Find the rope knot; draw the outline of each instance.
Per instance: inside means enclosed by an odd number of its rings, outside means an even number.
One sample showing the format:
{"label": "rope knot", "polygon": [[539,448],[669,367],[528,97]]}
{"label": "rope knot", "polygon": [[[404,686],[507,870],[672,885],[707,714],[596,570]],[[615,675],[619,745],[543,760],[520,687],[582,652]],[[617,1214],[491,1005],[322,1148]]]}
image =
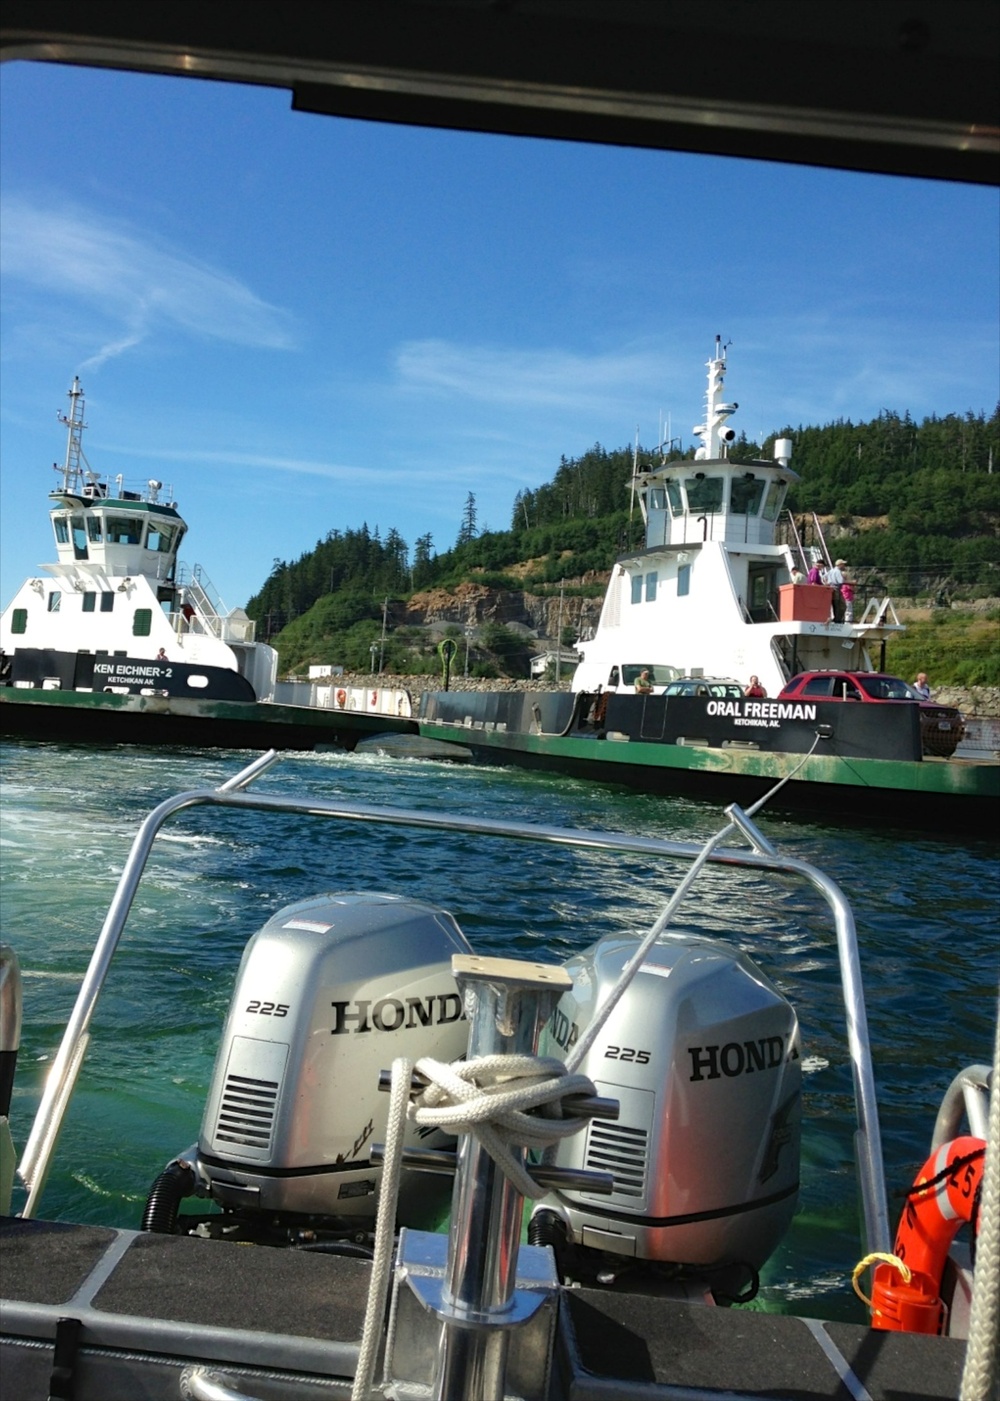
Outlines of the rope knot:
{"label": "rope knot", "polygon": [[569,1072],[562,1060],[524,1055],[497,1055],[448,1064],[429,1058],[420,1058],[415,1068],[431,1082],[409,1107],[408,1116],[419,1125],[437,1128],[450,1134],[472,1133],[520,1193],[534,1200],[544,1196],[547,1191],[536,1184],[513,1149],[543,1149],[578,1132],[586,1122],[564,1103],[566,1096],[597,1093],[589,1077]]}

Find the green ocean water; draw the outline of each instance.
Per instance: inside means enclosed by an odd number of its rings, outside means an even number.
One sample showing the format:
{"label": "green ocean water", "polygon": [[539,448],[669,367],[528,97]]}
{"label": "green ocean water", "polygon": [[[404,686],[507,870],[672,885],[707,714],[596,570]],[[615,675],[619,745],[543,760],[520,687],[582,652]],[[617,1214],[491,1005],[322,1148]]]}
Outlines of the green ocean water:
{"label": "green ocean water", "polygon": [[[328,822],[296,816],[198,810],[175,817],[157,841],[91,1027],[91,1043],[38,1215],[137,1228],[150,1185],[164,1164],[196,1139],[217,1043],[244,943],[281,906],[322,891],[377,888],[436,902],[453,913],[476,951],[557,962],[610,931],[645,932],[684,871],[675,863],[462,836]],[[818,865],[843,888],[857,919],[892,1218],[901,1191],[925,1159],[940,1097],[957,1069],[991,1059],[1000,954],[1000,875],[992,842],[846,824],[829,825],[764,814],[760,826],[781,851]],[[223,783],[254,756],[224,751],[164,751],[4,742],[0,755],[0,926],[21,960],[26,1014],[11,1117],[15,1141],[23,1146],[51,1062],[136,829],[150,809],[175,792]],[[862,1320],[849,1275],[861,1251],[853,1147],[853,1095],[833,926],[825,904],[802,882],[718,869],[706,871],[679,917],[684,926],[731,940],[754,958],[797,1008],[806,1065],[801,1205],[790,1233],[762,1275],[761,1303],[821,1317]],[[655,798],[565,778],[376,756],[289,755],[254,785],[264,792],[311,793],[327,798],[700,841],[724,823],[718,808],[688,799]]]}

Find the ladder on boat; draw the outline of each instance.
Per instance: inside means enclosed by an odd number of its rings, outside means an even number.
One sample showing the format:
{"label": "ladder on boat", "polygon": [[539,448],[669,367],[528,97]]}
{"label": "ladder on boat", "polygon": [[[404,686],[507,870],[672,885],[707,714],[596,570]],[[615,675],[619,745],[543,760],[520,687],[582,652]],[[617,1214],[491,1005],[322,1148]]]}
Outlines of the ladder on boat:
{"label": "ladder on boat", "polygon": [[181,565],[178,581],[184,603],[193,609],[194,618],[189,618],[189,624],[197,618],[198,626],[195,630],[222,639],[225,616],[225,608],[201,566],[196,564],[191,572]]}
{"label": "ladder on boat", "polygon": [[900,622],[891,598],[887,596],[881,597],[873,597],[869,599],[864,612],[859,622],[860,626],[870,628],[890,627],[902,629],[904,625]]}
{"label": "ladder on boat", "polygon": [[785,511],[786,524],[793,548],[803,573],[807,573],[813,564],[823,560],[827,568],[831,567],[833,562],[829,551],[818,515],[814,512],[806,514],[802,519],[811,523],[811,532],[816,543],[808,546],[804,542],[805,529],[801,534],[792,511]]}

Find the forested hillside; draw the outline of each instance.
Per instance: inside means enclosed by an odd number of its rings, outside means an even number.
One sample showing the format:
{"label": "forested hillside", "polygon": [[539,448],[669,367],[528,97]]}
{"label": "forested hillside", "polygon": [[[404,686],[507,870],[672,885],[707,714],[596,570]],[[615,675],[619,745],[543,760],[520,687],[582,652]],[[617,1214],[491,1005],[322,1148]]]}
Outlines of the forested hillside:
{"label": "forested hillside", "polygon": [[[333,529],[295,562],[276,561],[268,580],[246,607],[262,635],[275,641],[285,662],[296,665],[318,651],[349,666],[367,665],[374,627],[381,630],[390,602],[427,589],[450,589],[468,579],[497,588],[545,593],[571,580],[570,588],[600,593],[603,585],[592,577],[609,569],[616,555],[641,539],[641,519],[630,498],[633,449],[609,451],[598,444],[578,459],[562,459],[551,481],[514,497],[509,530],[478,533],[474,494],[456,504],[456,542],[438,551],[430,535],[419,537],[411,548],[394,527],[382,538],[367,527]],[[988,418],[970,413],[915,421],[887,410],[867,424],[842,420],[824,427],[786,426],[761,446],[740,438],[729,453],[737,462],[772,457],[775,437],[793,439],[793,468],[801,477],[788,498],[791,511],[827,517],[827,533],[850,538],[851,567],[874,569],[896,593],[944,592],[972,597],[1000,594],[1000,408]],[[639,465],[659,461],[659,454],[638,448]]]}

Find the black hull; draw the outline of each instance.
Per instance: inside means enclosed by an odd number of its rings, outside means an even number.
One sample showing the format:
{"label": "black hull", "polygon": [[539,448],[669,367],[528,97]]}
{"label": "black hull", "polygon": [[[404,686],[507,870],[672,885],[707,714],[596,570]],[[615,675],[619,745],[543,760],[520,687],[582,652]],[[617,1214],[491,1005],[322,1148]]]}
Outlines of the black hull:
{"label": "black hull", "polygon": [[332,748],[352,751],[360,740],[381,733],[416,734],[415,722],[380,715],[258,703],[181,700],[161,697],[109,695],[0,688],[0,735],[57,743],[104,744],[129,744],[158,747],[309,750]]}
{"label": "black hull", "polygon": [[200,701],[255,702],[257,697],[250,683],[236,671],[225,668],[118,655],[113,656],[65,652],[48,649],[19,648],[11,655],[8,683],[31,689],[44,689],[47,682],[58,690],[105,694],[153,695]]}
{"label": "black hull", "polygon": [[633,743],[714,748],[755,753],[806,754],[817,745],[817,730],[824,732],[816,752],[835,754],[843,758],[919,762],[922,748],[919,708],[914,705],[850,705],[838,701],[788,702],[773,700],[722,701],[710,698],[574,693],[494,693],[438,692],[423,695],[420,710],[421,721],[470,726],[473,739],[477,730],[502,736],[521,735],[552,739],[613,737]]}
{"label": "black hull", "polygon": [[769,709],[749,716],[741,702],[734,711],[708,713],[708,703],[702,698],[611,696],[599,724],[594,722],[591,697],[564,693],[480,694],[440,692],[422,697],[420,733],[426,738],[462,746],[479,763],[506,765],[611,784],[650,794],[691,796],[724,806],[735,801],[746,808],[787,779],[769,806],[771,810],[946,835],[954,830],[991,832],[1000,809],[1000,764],[922,757],[918,707],[818,703],[805,715],[775,713]]}

